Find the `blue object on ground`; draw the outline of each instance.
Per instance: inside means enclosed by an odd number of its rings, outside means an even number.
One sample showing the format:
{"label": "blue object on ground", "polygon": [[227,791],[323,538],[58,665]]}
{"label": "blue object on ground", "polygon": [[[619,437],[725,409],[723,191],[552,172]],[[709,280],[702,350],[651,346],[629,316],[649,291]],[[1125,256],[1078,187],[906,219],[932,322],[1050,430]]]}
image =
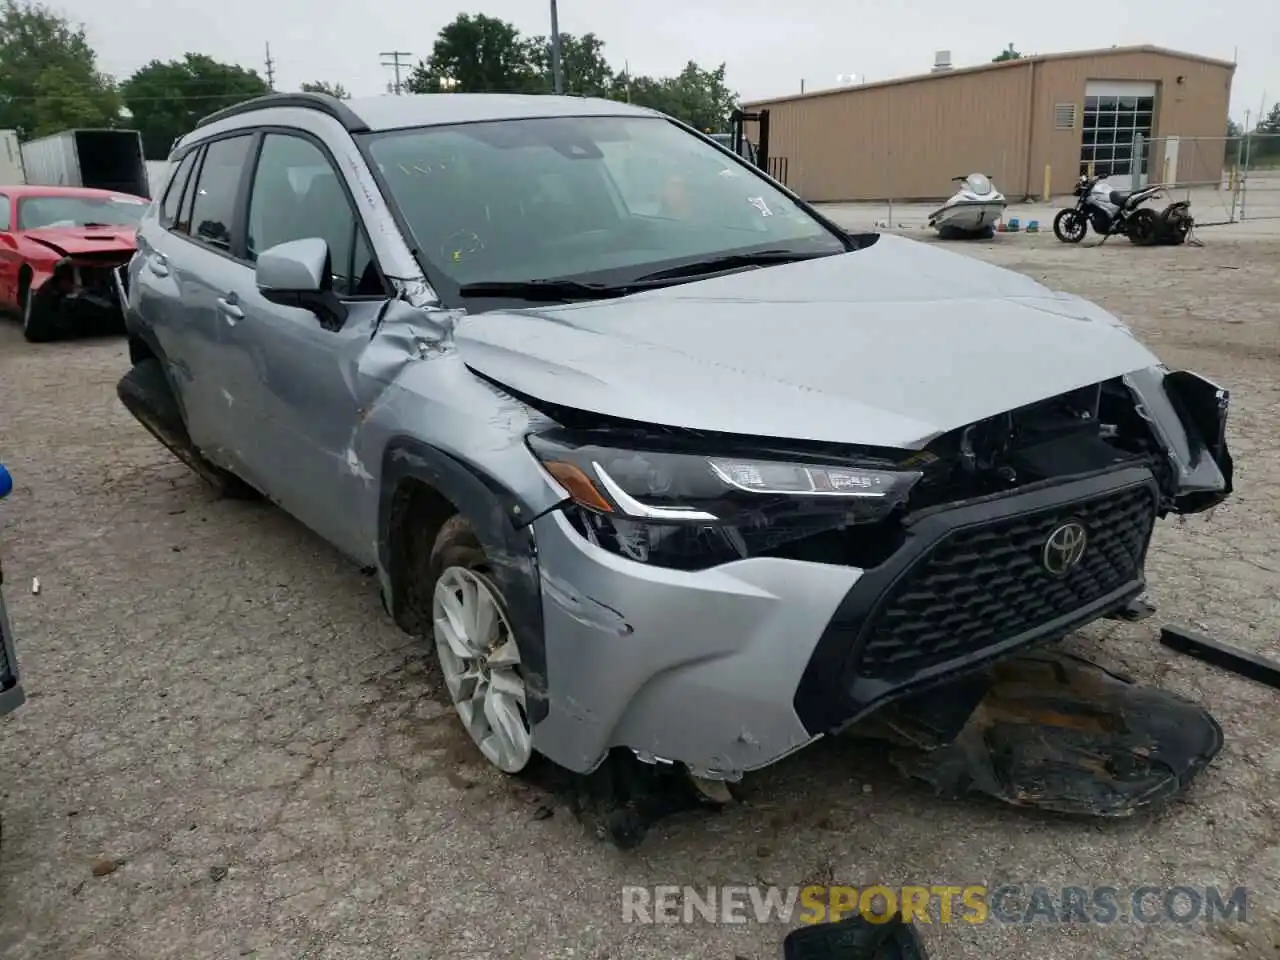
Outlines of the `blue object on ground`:
{"label": "blue object on ground", "polygon": [[4,498],[12,491],[13,485],[12,477],[4,466],[0,464],[0,499]]}

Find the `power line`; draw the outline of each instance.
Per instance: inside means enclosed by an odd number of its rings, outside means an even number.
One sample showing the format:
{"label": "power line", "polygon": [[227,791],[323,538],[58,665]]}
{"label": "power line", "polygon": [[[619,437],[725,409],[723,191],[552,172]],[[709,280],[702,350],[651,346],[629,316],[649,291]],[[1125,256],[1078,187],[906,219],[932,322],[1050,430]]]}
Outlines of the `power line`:
{"label": "power line", "polygon": [[404,51],[391,51],[389,52],[382,52],[378,55],[383,58],[390,58],[390,63],[385,59],[381,61],[381,65],[386,68],[392,68],[394,72],[394,82],[392,90],[396,96],[402,94],[401,70],[409,66],[408,62],[402,63],[402,57],[406,60],[412,57],[412,53]]}

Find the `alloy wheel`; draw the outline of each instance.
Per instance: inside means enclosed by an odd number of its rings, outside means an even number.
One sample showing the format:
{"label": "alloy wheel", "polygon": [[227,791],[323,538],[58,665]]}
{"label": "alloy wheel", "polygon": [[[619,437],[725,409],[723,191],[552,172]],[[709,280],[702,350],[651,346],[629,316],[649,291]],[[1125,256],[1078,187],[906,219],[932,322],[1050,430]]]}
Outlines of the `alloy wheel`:
{"label": "alloy wheel", "polygon": [[515,637],[495,587],[483,575],[464,567],[452,566],[443,571],[434,590],[432,617],[438,657],[450,697],[466,730],[488,761],[508,774],[520,772],[532,757],[532,738],[527,718],[526,689],[520,670],[521,660]]}

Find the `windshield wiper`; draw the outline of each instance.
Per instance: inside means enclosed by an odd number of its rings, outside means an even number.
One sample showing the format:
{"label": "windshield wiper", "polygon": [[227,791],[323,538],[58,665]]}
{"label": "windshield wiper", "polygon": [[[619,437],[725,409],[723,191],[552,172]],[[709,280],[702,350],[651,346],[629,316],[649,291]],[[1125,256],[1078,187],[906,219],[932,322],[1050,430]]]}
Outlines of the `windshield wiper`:
{"label": "windshield wiper", "polygon": [[834,255],[830,253],[807,253],[778,249],[716,256],[642,275],[635,280],[642,282],[696,276],[743,268],[788,263]]}
{"label": "windshield wiper", "polygon": [[569,300],[591,300],[621,297],[649,288],[667,285],[658,283],[646,283],[606,284],[571,280],[535,279],[511,281],[480,281],[461,285],[458,292],[462,297],[488,298],[503,298],[508,297],[526,300],[564,301]]}

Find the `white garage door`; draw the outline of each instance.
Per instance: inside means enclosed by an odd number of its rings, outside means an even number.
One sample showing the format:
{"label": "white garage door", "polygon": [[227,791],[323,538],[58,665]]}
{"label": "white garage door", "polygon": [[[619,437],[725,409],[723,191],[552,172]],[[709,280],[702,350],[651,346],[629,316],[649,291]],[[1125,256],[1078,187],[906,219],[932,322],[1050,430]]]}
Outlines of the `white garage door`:
{"label": "white garage door", "polygon": [[1092,162],[1094,172],[1107,178],[1119,187],[1127,187],[1131,181],[1133,169],[1137,164],[1141,183],[1146,184],[1149,149],[1144,147],[1140,156],[1134,157],[1133,140],[1139,132],[1149,142],[1154,124],[1154,108],[1157,86],[1155,82],[1135,81],[1090,81],[1086,87],[1080,165],[1082,175]]}

